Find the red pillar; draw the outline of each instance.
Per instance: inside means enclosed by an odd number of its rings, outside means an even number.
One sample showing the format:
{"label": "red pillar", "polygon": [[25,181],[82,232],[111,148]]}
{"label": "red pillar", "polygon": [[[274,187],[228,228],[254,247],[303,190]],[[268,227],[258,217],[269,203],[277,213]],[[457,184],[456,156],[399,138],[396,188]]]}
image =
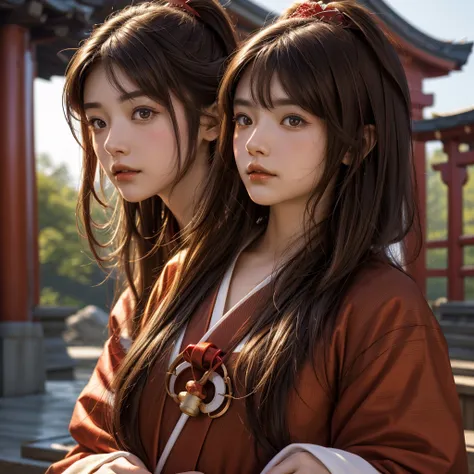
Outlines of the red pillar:
{"label": "red pillar", "polygon": [[[426,151],[425,142],[414,141],[413,145],[415,176],[417,187],[417,204],[419,212],[420,226],[421,235],[417,235],[413,232],[408,236],[405,243],[406,249],[406,256],[409,262],[407,269],[418,285],[423,294],[426,295],[427,287],[426,254],[426,248],[425,244],[427,233],[426,204],[427,200],[426,185]],[[412,57],[402,52],[400,55],[406,73],[410,91],[412,107],[411,114],[413,120],[419,120],[423,118],[423,109],[432,105],[434,99],[432,94],[425,94],[423,91],[423,85],[424,73],[414,61]],[[418,242],[421,238],[418,257],[413,261],[415,250],[418,250]]]}
{"label": "red pillar", "polygon": [[34,80],[37,74],[35,47],[30,44],[25,56],[25,92],[26,100],[25,104],[26,128],[26,135],[25,139],[26,147],[26,175],[28,195],[27,197],[28,209],[28,260],[30,265],[29,274],[29,302],[31,307],[35,307],[39,305],[40,299],[40,288],[39,237],[38,208],[37,189],[36,160],[34,142]]}
{"label": "red pillar", "polygon": [[463,234],[463,187],[467,180],[467,173],[465,168],[457,166],[461,154],[459,150],[459,143],[454,141],[444,143],[444,150],[448,157],[448,161],[446,165],[445,182],[448,186],[448,300],[464,301],[464,282],[461,272],[463,264],[463,249],[460,243],[460,238]]}
{"label": "red pillar", "polygon": [[[27,117],[27,88],[31,87],[32,75],[28,75],[29,34],[27,30],[17,25],[2,25],[0,29],[0,152],[2,167],[0,178],[0,287],[2,293],[0,299],[0,322],[22,322],[31,321],[33,308],[32,267],[31,234],[31,227],[29,221],[31,217],[31,190],[28,177],[31,173],[31,159],[28,142],[32,138],[27,133],[27,125],[31,119]],[[30,84],[26,84],[28,76]]]}

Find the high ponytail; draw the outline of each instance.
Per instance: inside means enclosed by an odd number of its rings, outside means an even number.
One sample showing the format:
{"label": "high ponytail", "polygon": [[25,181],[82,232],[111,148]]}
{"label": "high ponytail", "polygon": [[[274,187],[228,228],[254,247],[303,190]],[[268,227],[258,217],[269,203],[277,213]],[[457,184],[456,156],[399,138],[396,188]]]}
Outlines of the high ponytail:
{"label": "high ponytail", "polygon": [[231,25],[231,20],[226,10],[219,5],[217,1],[201,0],[191,0],[187,3],[200,15],[198,19],[214,32],[216,40],[218,41],[226,57],[229,57],[235,51],[237,44],[237,38],[235,30]]}
{"label": "high ponytail", "polygon": [[[103,226],[93,220],[92,211],[94,202],[105,209],[109,207],[106,197],[95,186],[97,173],[103,181],[106,176],[100,171],[83,105],[83,95],[85,82],[92,69],[100,64],[118,88],[123,88],[113,72],[118,68],[148,96],[161,103],[168,109],[174,128],[179,160],[175,184],[185,175],[194,162],[201,116],[216,101],[218,89],[229,55],[237,48],[237,37],[228,15],[217,0],[191,0],[190,5],[200,16],[195,16],[162,0],[156,0],[126,7],[115,13],[102,24],[98,26],[76,52],[67,69],[63,99],[66,114],[71,130],[83,147],[83,173],[78,202],[78,212],[92,252],[98,263],[105,268],[114,268],[114,273],[124,278],[118,294],[126,287],[132,292],[136,304],[131,329],[136,333],[141,315],[161,269],[176,251],[180,244],[178,223],[159,196],[154,196],[139,203],[126,202],[119,195],[114,203],[115,211],[107,224]],[[176,115],[171,102],[171,95],[175,96],[184,106],[188,124],[188,150],[183,150],[178,138]],[[104,229],[106,235],[112,236],[109,242],[103,242]],[[211,158],[215,150],[215,143],[210,144]],[[81,128],[80,137],[75,128],[78,121]]]}

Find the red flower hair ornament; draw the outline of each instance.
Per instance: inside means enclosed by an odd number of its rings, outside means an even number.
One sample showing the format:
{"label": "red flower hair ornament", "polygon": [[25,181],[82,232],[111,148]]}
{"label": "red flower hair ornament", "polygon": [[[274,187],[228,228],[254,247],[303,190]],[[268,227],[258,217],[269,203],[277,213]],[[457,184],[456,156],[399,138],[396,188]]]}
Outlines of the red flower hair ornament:
{"label": "red flower hair ornament", "polygon": [[345,27],[350,26],[348,18],[336,8],[328,6],[321,1],[319,2],[302,2],[288,18],[315,18],[321,21],[334,24]]}
{"label": "red flower hair ornament", "polygon": [[188,4],[190,0],[169,0],[168,3],[169,6],[173,6],[181,9],[187,12],[193,16],[199,18],[200,18],[200,14]]}

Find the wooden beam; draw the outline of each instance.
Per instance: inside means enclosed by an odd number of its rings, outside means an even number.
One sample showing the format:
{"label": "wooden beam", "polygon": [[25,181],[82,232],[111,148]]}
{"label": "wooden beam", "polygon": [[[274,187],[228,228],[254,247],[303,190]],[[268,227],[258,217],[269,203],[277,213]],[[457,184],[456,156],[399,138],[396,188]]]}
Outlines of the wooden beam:
{"label": "wooden beam", "polygon": [[427,249],[432,249],[447,248],[448,246],[448,241],[447,239],[443,239],[441,240],[435,240],[427,241],[426,244],[425,243]]}
{"label": "wooden beam", "polygon": [[[474,151],[470,151],[468,152],[460,152],[456,158],[456,165],[459,167],[464,167],[472,165],[474,165]],[[473,135],[473,139],[474,141],[474,137]]]}
{"label": "wooden beam", "polygon": [[474,266],[463,266],[461,269],[460,274],[464,277],[474,277]]}
{"label": "wooden beam", "polygon": [[461,246],[474,246],[474,236],[472,235],[464,235],[459,238],[459,242]]}

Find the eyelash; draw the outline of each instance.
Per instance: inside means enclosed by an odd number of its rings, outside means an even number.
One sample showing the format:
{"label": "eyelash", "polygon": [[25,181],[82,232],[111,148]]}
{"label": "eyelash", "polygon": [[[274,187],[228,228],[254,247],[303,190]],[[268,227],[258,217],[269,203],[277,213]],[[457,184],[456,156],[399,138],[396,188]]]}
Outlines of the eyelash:
{"label": "eyelash", "polygon": [[250,126],[248,125],[240,124],[239,121],[239,119],[244,118],[251,120],[247,115],[243,114],[236,114],[233,118],[233,120],[236,126],[239,127],[246,126]]}
{"label": "eyelash", "polygon": [[[146,122],[150,120],[156,115],[157,115],[157,112],[148,107],[140,107],[136,109],[133,112],[132,116],[132,120],[140,120],[138,121]],[[136,113],[143,112],[141,111],[145,111],[150,113],[150,114],[148,118],[144,118],[134,119],[133,116],[134,117]]]}
{"label": "eyelash", "polygon": [[298,128],[307,124],[307,122],[301,117],[297,115],[290,115],[286,117],[285,117],[283,121],[281,122],[283,122],[288,119],[296,119],[300,122],[299,123],[297,126],[293,126],[289,125],[290,128]]}
{"label": "eyelash", "polygon": [[[300,123],[296,126],[287,125],[291,128],[298,128],[307,124],[308,122],[306,121],[301,117],[297,115],[288,115],[282,120],[282,124],[288,119],[297,119]],[[232,118],[235,123],[237,127],[241,127],[250,126],[251,124],[244,125],[239,123],[239,119],[244,118],[245,118],[251,121],[251,120],[247,115],[243,114],[237,114]]]}
{"label": "eyelash", "polygon": [[[139,107],[133,111],[132,116],[132,120],[142,122],[147,122],[151,120],[157,113],[157,112],[148,107]],[[105,121],[101,119],[97,118],[91,118],[88,122],[89,127],[96,131],[104,129],[107,125]],[[144,111],[149,112],[149,117],[145,118],[133,118],[136,114]],[[104,126],[98,126],[100,122]]]}
{"label": "eyelash", "polygon": [[[96,131],[96,130],[100,130],[104,128],[105,128],[106,124],[102,119],[94,118],[93,118],[88,121],[88,123],[89,127]],[[99,123],[97,122],[101,122],[105,125],[102,127],[96,127],[95,124]]]}

